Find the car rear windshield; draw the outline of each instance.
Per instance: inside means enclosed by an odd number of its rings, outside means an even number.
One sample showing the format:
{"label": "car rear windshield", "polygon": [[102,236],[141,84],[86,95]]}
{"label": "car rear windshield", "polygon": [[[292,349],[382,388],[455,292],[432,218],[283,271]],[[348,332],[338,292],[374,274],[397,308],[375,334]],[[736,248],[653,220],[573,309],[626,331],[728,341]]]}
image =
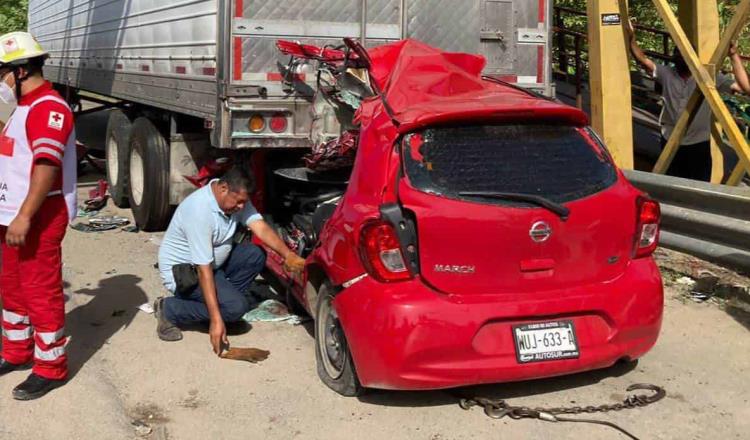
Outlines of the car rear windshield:
{"label": "car rear windshield", "polygon": [[[476,200],[474,197],[462,197],[459,193],[474,192],[520,193],[540,196],[557,203],[569,202],[594,194],[614,184],[618,175],[604,147],[586,139],[578,128],[561,125],[484,125],[463,127],[433,128],[405,136],[403,144],[404,169],[412,185],[420,190],[452,198]],[[493,199],[487,203],[519,203]]]}

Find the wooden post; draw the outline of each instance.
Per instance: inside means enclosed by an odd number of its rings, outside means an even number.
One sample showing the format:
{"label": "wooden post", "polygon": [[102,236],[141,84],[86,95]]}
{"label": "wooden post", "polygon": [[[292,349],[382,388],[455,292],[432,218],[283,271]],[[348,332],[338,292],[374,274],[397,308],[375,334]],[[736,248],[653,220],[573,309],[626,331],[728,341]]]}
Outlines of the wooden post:
{"label": "wooden post", "polygon": [[634,165],[631,87],[628,53],[626,43],[626,35],[620,21],[628,16],[620,10],[621,1],[616,0],[587,1],[588,23],[590,76],[592,126],[603,138],[618,166],[625,169],[632,169]]}
{"label": "wooden post", "polygon": [[[720,30],[717,0],[680,0],[678,12],[682,27],[692,44],[700,60],[715,80],[715,74],[719,67],[711,64],[711,58],[717,47],[720,39]],[[711,145],[712,167],[711,182],[720,184],[724,176],[724,158],[719,146],[722,142],[722,130],[712,116],[711,127]]]}

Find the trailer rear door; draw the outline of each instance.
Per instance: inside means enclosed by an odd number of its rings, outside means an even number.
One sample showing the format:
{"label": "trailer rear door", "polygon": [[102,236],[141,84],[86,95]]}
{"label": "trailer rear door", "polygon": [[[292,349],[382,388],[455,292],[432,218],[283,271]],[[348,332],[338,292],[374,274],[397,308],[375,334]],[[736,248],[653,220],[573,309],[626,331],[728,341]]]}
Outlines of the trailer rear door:
{"label": "trailer rear door", "polygon": [[486,74],[529,88],[533,88],[550,94],[549,81],[550,75],[548,36],[550,30],[548,23],[551,0],[479,0],[461,1],[458,12],[456,0],[409,0],[407,19],[409,36],[450,51],[480,53],[487,58]]}
{"label": "trailer rear door", "polygon": [[[400,0],[322,0],[301,2],[297,0],[235,0],[235,16],[233,27],[232,81],[255,83],[265,81],[278,81],[280,77],[277,67],[277,62],[284,64],[289,60],[280,54],[275,46],[276,40],[285,39],[321,46],[328,45],[334,46],[341,45],[344,37],[362,38],[366,32],[368,45],[373,46],[402,39]],[[279,88],[269,87],[269,94],[283,93]]]}
{"label": "trailer rear door", "polygon": [[[304,2],[293,0],[234,0],[234,19],[232,29],[232,82],[239,83],[278,82],[279,76],[276,64],[288,61],[275,49],[275,40],[282,38],[318,45],[339,45],[343,37],[367,37],[367,45],[371,47],[408,37],[451,51],[485,54],[488,61],[486,73],[517,84],[550,93],[548,85],[550,76],[549,67],[548,24],[550,0],[311,0]],[[281,88],[271,85],[268,89],[271,95],[283,95]]]}

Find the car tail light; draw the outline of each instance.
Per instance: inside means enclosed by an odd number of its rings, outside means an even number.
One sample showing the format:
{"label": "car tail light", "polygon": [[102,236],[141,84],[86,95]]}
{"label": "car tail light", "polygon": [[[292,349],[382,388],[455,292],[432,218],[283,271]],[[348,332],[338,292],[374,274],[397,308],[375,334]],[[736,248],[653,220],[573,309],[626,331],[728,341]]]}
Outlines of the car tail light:
{"label": "car tail light", "polygon": [[659,231],[659,225],[661,216],[659,203],[653,200],[640,196],[637,200],[637,213],[638,211],[636,234],[633,253],[635,258],[639,258],[649,256],[653,253],[658,245]]}
{"label": "car tail light", "polygon": [[403,255],[396,231],[391,224],[381,221],[375,221],[364,225],[361,232],[360,247],[360,256],[367,271],[372,277],[381,282],[393,282],[409,280],[413,277],[406,264],[406,260]]}
{"label": "car tail light", "polygon": [[272,116],[269,126],[271,130],[275,133],[281,133],[287,130],[287,119],[286,115],[282,114],[276,114]]}
{"label": "car tail light", "polygon": [[265,127],[265,120],[262,115],[256,114],[251,117],[248,123],[248,127],[250,131],[254,133],[258,133],[262,131]]}

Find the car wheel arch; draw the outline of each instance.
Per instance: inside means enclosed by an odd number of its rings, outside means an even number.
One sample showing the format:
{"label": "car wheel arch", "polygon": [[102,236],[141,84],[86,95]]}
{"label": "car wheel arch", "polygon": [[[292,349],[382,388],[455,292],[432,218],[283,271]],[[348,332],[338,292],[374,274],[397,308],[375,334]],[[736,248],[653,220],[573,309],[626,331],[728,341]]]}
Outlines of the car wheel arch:
{"label": "car wheel arch", "polygon": [[[319,377],[327,386],[343,396],[352,397],[358,396],[365,392],[357,373],[357,364],[348,342],[344,327],[338,318],[334,304],[336,296],[343,290],[338,286],[334,286],[326,277],[321,284],[316,294],[315,315],[315,343],[316,367]],[[330,357],[329,346],[333,348],[335,358]],[[330,324],[333,315],[335,324]],[[329,338],[335,345],[329,345]],[[335,359],[342,363],[340,365],[336,363]]]}
{"label": "car wheel arch", "polygon": [[307,280],[305,288],[305,302],[308,310],[312,316],[314,316],[317,305],[320,290],[324,283],[328,282],[329,285],[333,287],[334,292],[338,293],[341,289],[333,283],[330,276],[328,275],[323,266],[317,263],[313,263],[308,265],[306,269],[307,275]]}

